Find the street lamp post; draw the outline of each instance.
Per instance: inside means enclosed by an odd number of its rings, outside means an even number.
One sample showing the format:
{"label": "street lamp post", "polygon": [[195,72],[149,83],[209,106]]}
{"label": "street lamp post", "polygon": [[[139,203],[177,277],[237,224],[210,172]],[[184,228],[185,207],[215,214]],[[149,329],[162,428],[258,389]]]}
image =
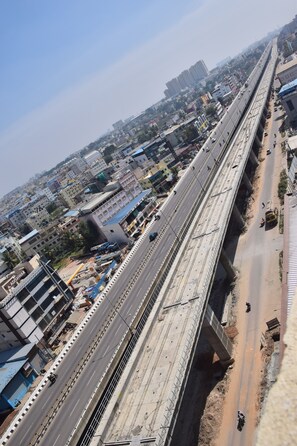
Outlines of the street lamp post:
{"label": "street lamp post", "polygon": [[114,305],[110,299],[109,299],[106,294],[105,298],[108,302],[113,308],[120,318],[124,323],[127,327],[128,328],[131,335],[132,337],[135,333],[134,331],[131,327],[123,317],[116,307]]}
{"label": "street lamp post", "polygon": [[202,190],[203,191],[205,192],[206,191],[204,187],[200,181],[198,177],[195,172],[195,166],[192,166],[193,175],[194,175],[198,182]]}
{"label": "street lamp post", "polygon": [[181,242],[181,241],[178,235],[172,226],[170,222],[164,212],[163,212],[160,208],[158,212],[161,213],[165,220],[168,225],[176,237],[179,242]]}

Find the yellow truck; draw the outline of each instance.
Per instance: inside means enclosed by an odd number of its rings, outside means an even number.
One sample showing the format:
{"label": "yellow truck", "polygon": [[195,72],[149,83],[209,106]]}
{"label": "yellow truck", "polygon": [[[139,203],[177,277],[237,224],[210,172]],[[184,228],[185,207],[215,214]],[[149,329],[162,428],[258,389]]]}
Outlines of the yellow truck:
{"label": "yellow truck", "polygon": [[274,210],[272,207],[268,207],[265,213],[265,228],[270,228],[276,226],[278,222],[278,210],[275,206]]}

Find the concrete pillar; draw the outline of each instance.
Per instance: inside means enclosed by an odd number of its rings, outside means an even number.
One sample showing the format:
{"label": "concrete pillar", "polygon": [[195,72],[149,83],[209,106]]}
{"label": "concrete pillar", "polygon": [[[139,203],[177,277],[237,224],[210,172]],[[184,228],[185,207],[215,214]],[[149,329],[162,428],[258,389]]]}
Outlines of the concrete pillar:
{"label": "concrete pillar", "polygon": [[252,193],[253,189],[252,185],[246,173],[247,172],[244,172],[243,179],[243,183],[247,189],[249,193]]}
{"label": "concrete pillar", "polygon": [[254,140],[254,143],[259,147],[263,146],[262,145],[261,141],[256,133]]}
{"label": "concrete pillar", "polygon": [[264,131],[264,127],[261,122],[260,122],[258,126],[258,132],[259,130],[262,134]]}
{"label": "concrete pillar", "polygon": [[236,271],[228,257],[224,249],[222,249],[220,257],[220,262],[224,268],[227,274],[227,275],[231,282],[234,282],[237,276]]}
{"label": "concrete pillar", "polygon": [[203,330],[211,346],[218,356],[222,365],[228,365],[234,362],[231,355],[232,353],[232,344],[230,340],[225,333],[220,323],[216,317],[210,306],[208,304],[203,324]]}
{"label": "concrete pillar", "polygon": [[251,150],[250,153],[249,159],[251,163],[255,166],[258,166],[259,164],[258,158],[256,156],[253,150]]}
{"label": "concrete pillar", "polygon": [[236,221],[241,231],[245,226],[245,222],[243,218],[236,205],[234,205],[232,212],[232,219],[233,217]]}

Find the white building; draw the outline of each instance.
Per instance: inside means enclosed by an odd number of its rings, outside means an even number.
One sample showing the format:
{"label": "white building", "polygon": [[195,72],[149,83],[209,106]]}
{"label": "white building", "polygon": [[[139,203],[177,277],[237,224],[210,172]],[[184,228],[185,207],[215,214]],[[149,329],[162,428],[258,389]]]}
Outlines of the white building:
{"label": "white building", "polygon": [[88,203],[80,208],[80,216],[87,220],[92,220],[97,226],[99,228],[103,226],[105,222],[112,218],[112,217],[130,201],[126,191],[121,189],[120,184],[112,190],[105,192],[93,194],[97,196]]}
{"label": "white building", "polygon": [[39,230],[35,229],[25,236],[19,240],[20,247],[27,257],[31,257],[36,254],[42,255],[46,249],[53,249],[57,247],[61,242],[61,233],[55,223],[44,228]]}
{"label": "white building", "polygon": [[72,171],[77,175],[83,172],[88,168],[88,165],[84,158],[78,157],[77,157],[70,160],[68,164]]}
{"label": "white building", "polygon": [[84,156],[84,159],[89,166],[90,166],[95,163],[95,162],[100,160],[102,157],[102,155],[96,150],[95,150]]}
{"label": "white building", "polygon": [[119,183],[125,192],[126,191],[130,196],[134,198],[142,192],[142,188],[141,185],[136,177],[132,171],[126,168],[122,168],[124,169],[118,170],[115,175],[114,173],[113,179],[119,182]]}
{"label": "white building", "polygon": [[229,86],[228,86],[221,83],[216,85],[214,90],[212,93],[212,97],[217,103],[218,99],[219,98],[225,99],[223,98],[227,96],[232,94],[232,91]]}
{"label": "white building", "polygon": [[4,248],[8,252],[12,251],[16,257],[16,258],[21,259],[22,256],[21,249],[20,245],[18,240],[9,234],[4,234],[0,233],[0,248]]}
{"label": "white building", "polygon": [[105,170],[106,170],[108,166],[103,158],[101,158],[99,159],[93,163],[90,169],[91,172],[94,177],[95,177]]}
{"label": "white building", "polygon": [[58,318],[72,305],[73,295],[71,291],[58,275],[49,265],[42,263],[34,269],[28,262],[17,266],[14,271],[0,279],[0,352],[11,348],[30,343],[37,343],[44,338],[49,339],[59,327],[61,323]]}
{"label": "white building", "polygon": [[39,189],[37,190],[36,195],[40,196],[45,195],[49,200],[50,201],[54,201],[56,197],[55,196],[52,192],[48,187],[43,187],[45,188]]}
{"label": "white building", "polygon": [[25,222],[25,217],[21,209],[19,208],[18,208],[9,213],[7,216],[8,219],[14,228],[20,228]]}
{"label": "white building", "polygon": [[293,60],[285,64],[279,66],[279,67],[276,72],[276,75],[280,82],[282,86],[291,82],[297,79],[297,58],[294,58]]}
{"label": "white building", "polygon": [[77,203],[74,199],[82,190],[83,189],[81,184],[77,182],[72,182],[74,183],[69,184],[61,189],[59,193],[59,195],[64,203],[65,203],[67,207],[71,208],[76,206]]}
{"label": "white building", "polygon": [[36,196],[33,198],[21,208],[25,218],[29,217],[32,213],[36,213],[40,212],[45,209],[50,203],[50,202],[49,198],[45,195],[40,195],[42,196]]}

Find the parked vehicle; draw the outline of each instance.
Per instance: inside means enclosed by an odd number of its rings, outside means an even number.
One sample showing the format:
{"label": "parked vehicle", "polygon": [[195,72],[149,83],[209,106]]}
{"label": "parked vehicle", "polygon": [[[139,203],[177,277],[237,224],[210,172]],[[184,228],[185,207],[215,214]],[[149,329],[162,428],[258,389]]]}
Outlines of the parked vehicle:
{"label": "parked vehicle", "polygon": [[268,228],[274,227],[278,222],[278,209],[275,207],[274,209],[270,208],[265,212],[265,227]]}

